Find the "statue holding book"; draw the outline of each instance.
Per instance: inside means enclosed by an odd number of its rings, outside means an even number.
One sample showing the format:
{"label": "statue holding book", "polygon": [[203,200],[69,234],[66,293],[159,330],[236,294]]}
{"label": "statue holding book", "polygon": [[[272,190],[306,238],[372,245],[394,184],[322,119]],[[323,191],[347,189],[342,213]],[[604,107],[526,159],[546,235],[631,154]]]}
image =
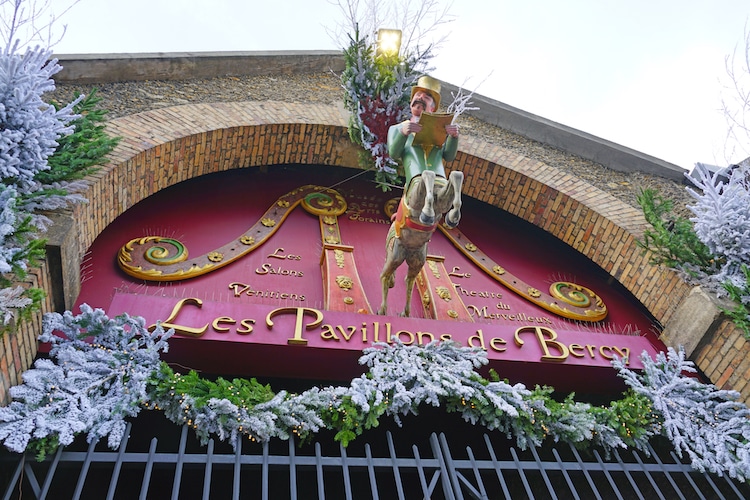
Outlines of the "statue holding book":
{"label": "statue holding book", "polygon": [[381,274],[383,298],[378,314],[386,314],[388,289],[394,287],[394,272],[406,260],[408,267],[406,280],[407,292],[406,304],[401,316],[409,316],[411,295],[416,277],[425,263],[427,252],[427,244],[436,228],[440,217],[445,214],[445,225],[451,228],[456,227],[460,220],[462,172],[454,171],[446,178],[443,162],[453,160],[457,155],[459,133],[458,126],[453,123],[453,114],[435,113],[440,103],[440,82],[428,76],[423,76],[412,89],[410,104],[412,117],[408,120],[390,127],[388,134],[389,155],[394,159],[402,161],[406,177],[404,192],[387,237],[385,266]]}

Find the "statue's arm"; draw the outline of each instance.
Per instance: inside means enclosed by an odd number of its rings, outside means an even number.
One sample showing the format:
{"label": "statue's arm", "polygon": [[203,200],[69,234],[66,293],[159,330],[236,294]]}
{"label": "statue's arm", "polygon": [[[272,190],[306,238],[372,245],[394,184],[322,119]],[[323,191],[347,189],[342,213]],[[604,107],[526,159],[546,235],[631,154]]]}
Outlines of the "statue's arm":
{"label": "statue's arm", "polygon": [[449,135],[446,140],[444,147],[443,156],[444,161],[450,161],[454,160],[457,154],[458,146],[458,138]]}
{"label": "statue's arm", "polygon": [[387,141],[388,147],[388,152],[390,157],[396,160],[401,159],[408,136],[405,136],[401,131],[402,124],[400,123],[390,127],[388,133]]}

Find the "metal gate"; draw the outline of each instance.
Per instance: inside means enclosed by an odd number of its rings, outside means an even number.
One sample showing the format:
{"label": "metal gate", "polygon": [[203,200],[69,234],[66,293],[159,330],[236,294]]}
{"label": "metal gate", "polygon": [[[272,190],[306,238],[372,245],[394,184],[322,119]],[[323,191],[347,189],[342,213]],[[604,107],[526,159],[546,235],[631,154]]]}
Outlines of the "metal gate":
{"label": "metal gate", "polygon": [[[501,436],[498,444],[487,433],[481,436],[484,445],[463,446],[449,443],[445,433],[432,433],[422,447],[412,444],[407,454],[404,442],[395,443],[391,431],[384,434],[384,443],[366,443],[358,455],[338,445],[338,453],[324,453],[320,443],[300,448],[293,442],[277,441],[276,445],[244,443],[234,452],[222,443],[211,442],[197,450],[188,450],[189,429],[184,427],[171,445],[173,451],[159,450],[160,442],[154,436],[145,450],[129,450],[130,424],[118,451],[98,450],[96,443],[78,451],[61,449],[42,463],[16,454],[2,453],[0,458],[5,499],[28,498],[180,498],[228,498],[409,499],[586,498],[662,498],[749,498],[748,484],[733,482],[727,478],[698,473],[671,453],[666,461],[653,448],[649,457],[629,451],[606,458],[596,451],[585,453],[563,446],[519,451]],[[226,453],[216,447],[224,445]]]}

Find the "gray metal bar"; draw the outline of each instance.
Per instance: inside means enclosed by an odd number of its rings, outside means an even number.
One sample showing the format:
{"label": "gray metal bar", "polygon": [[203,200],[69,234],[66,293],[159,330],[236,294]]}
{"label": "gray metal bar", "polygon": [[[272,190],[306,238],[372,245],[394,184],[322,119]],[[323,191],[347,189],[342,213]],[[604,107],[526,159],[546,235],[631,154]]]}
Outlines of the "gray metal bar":
{"label": "gray metal bar", "polygon": [[181,434],[178,449],[177,458],[177,462],[175,465],[175,473],[173,481],[172,494],[171,496],[172,500],[178,500],[181,482],[187,435],[187,425],[183,425],[181,429]]}
{"label": "gray metal bar", "polygon": [[474,474],[475,479],[477,483],[479,490],[479,494],[480,498],[484,500],[488,500],[487,492],[484,486],[483,481],[474,456],[473,451],[470,446],[469,448],[467,445],[466,449]]}
{"label": "gray metal bar", "polygon": [[644,466],[644,464],[641,459],[636,450],[631,450],[633,455],[640,466],[651,485],[654,490],[661,500],[666,500],[662,493],[656,484],[652,476],[651,472],[647,470]]}
{"label": "gray metal bar", "polygon": [[206,460],[206,465],[204,470],[204,474],[203,489],[202,496],[203,500],[209,500],[210,496],[210,489],[212,473],[213,464],[213,460],[214,446],[215,444],[213,439],[209,439],[207,447]]}
{"label": "gray metal bar", "polygon": [[622,470],[629,482],[634,491],[641,500],[645,500],[628,469],[626,468],[624,463],[616,449],[613,452],[617,461],[621,465]]}
{"label": "gray metal bar", "polygon": [[376,481],[373,460],[371,450],[369,443],[365,443],[365,453],[367,461],[368,474],[369,478],[372,497],[374,500],[378,500],[379,498]]}
{"label": "gray metal bar", "polygon": [[530,446],[530,450],[533,456],[539,470],[543,478],[545,484],[551,496],[554,500],[557,500],[557,496],[552,486],[547,473],[543,464],[540,459],[535,446]]}
{"label": "gray metal bar", "polygon": [[706,480],[712,488],[715,493],[719,499],[724,500],[725,500],[725,497],[717,487],[714,482],[710,475],[704,472],[703,475]]}
{"label": "gray metal bar", "polygon": [[417,445],[412,445],[412,449],[421,486],[423,495],[423,499],[430,498],[432,490],[428,488],[425,475],[424,468],[422,464],[421,459]]}
{"label": "gray metal bar", "polygon": [[119,474],[122,467],[123,457],[126,449],[130,434],[131,427],[131,423],[128,422],[119,446],[117,459],[114,465],[114,468],[110,482],[107,498],[107,500],[113,500],[119,478]]}
{"label": "gray metal bar", "polygon": [[24,468],[24,472],[27,479],[29,483],[36,498],[40,498],[41,493],[41,489],[31,466],[27,461],[25,461]]}
{"label": "gray metal bar", "polygon": [[296,462],[296,456],[294,439],[293,437],[289,439],[289,470],[290,492],[290,500],[297,500],[297,491]]}
{"label": "gray metal bar", "polygon": [[233,475],[233,487],[232,496],[233,500],[239,500],[240,496],[241,463],[242,455],[242,437],[239,433],[236,438],[235,452],[234,456]]}
{"label": "gray metal bar", "polygon": [[533,500],[534,496],[529,484],[522,466],[518,458],[517,452],[514,447],[510,447],[510,451],[513,459],[517,470],[520,475],[523,484],[529,498]]}
{"label": "gray metal bar", "polygon": [[14,488],[18,481],[21,476],[21,472],[23,469],[25,461],[25,455],[21,455],[17,463],[16,467],[3,497],[3,500],[10,500]]}
{"label": "gray metal bar", "polygon": [[[440,433],[439,437],[445,460],[446,461],[448,474],[454,487],[454,490],[457,500],[463,500],[463,492],[460,485],[463,478],[460,474],[456,465],[454,462],[444,433]],[[474,488],[466,481],[464,481],[470,490]],[[477,495],[478,492],[474,491]]]}
{"label": "gray metal bar", "polygon": [[666,469],[665,465],[650,444],[647,444],[649,454],[650,454],[661,468],[664,474],[670,483],[674,490],[681,500],[685,500],[685,497],[682,493],[669,472]]}
{"label": "gray metal bar", "polygon": [[579,454],[575,447],[571,445],[568,445],[574,454],[575,458],[585,477],[588,483],[594,494],[598,500],[602,500],[602,498],[586,467]]}
{"label": "gray metal bar", "polygon": [[51,464],[47,472],[39,497],[41,499],[45,499],[49,491],[49,489],[58,465],[62,451],[63,446],[58,446]]}
{"label": "gray metal bar", "polygon": [[556,448],[552,447],[552,452],[561,471],[570,491],[572,494],[575,500],[580,500],[578,493],[571,479],[567,469],[564,464]]}
{"label": "gray metal bar", "polygon": [[[682,472],[684,476],[692,487],[695,492],[703,499],[705,498],[702,491],[698,487],[695,483],[690,475],[687,471],[683,470]],[[680,463],[679,459],[674,452],[670,452],[670,455],[676,463]]]}
{"label": "gray metal bar", "polygon": [[605,466],[597,450],[594,450],[593,452],[600,467],[615,494],[620,500],[624,500],[617,487],[609,471]]}
{"label": "gray metal bar", "polygon": [[735,493],[736,494],[738,498],[742,499],[744,497],[743,496],[737,488],[733,481],[731,481],[728,475],[724,474],[723,478]]}
{"label": "gray metal bar", "polygon": [[156,450],[157,444],[157,438],[155,437],[150,441],[148,460],[145,467],[143,480],[139,497],[139,500],[146,500],[152,472]]}
{"label": "gray metal bar", "polygon": [[269,471],[268,457],[269,453],[269,445],[268,441],[264,441],[262,445],[262,456],[263,458],[261,468],[261,480],[262,494],[261,498],[264,500],[269,500],[269,477],[268,479]]}
{"label": "gray metal bar", "polygon": [[438,458],[439,467],[441,472],[440,477],[442,486],[447,499],[450,500],[456,500],[454,488],[452,487],[451,480],[448,474],[448,469],[442,452],[440,443],[436,434],[432,433],[430,437],[430,441],[434,457]]}
{"label": "gray metal bar", "polygon": [[339,445],[340,451],[343,478],[344,482],[345,498],[349,499],[353,498],[352,494],[350,474],[347,457],[346,448],[341,444]]}
{"label": "gray metal bar", "polygon": [[72,500],[79,500],[87,477],[87,475],[94,453],[96,442],[91,442],[89,444],[87,453],[81,469]]}
{"label": "gray metal bar", "polygon": [[497,476],[506,499],[510,499],[511,497],[504,477],[502,473],[502,468],[497,460],[495,452],[488,435],[484,433],[484,439],[490,455],[493,466]]}
{"label": "gray metal bar", "polygon": [[389,452],[391,458],[392,464],[392,468],[396,485],[399,500],[405,500],[401,478],[398,466],[397,459],[393,442],[391,431],[387,431],[386,435]]}
{"label": "gray metal bar", "polygon": [[315,447],[316,471],[318,490],[318,498],[321,500],[325,500],[325,494],[322,463],[321,454],[321,447],[319,442],[315,442]]}

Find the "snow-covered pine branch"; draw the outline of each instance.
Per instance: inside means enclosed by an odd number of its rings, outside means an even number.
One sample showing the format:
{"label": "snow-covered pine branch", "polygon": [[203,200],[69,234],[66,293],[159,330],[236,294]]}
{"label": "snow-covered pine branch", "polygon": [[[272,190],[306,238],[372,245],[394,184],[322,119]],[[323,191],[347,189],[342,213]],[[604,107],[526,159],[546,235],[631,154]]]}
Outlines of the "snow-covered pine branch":
{"label": "snow-covered pine branch", "polygon": [[23,384],[11,387],[10,392],[13,400],[9,406],[0,408],[0,441],[11,451],[23,453],[32,441],[64,445],[70,444],[78,433],[87,433],[87,442],[95,442],[107,436],[110,448],[117,448],[125,429],[125,418],[139,414],[144,402],[148,400],[147,381],[160,364],[159,353],[167,349],[167,341],[173,331],[166,332],[158,325],[153,332],[149,332],[143,319],[124,315],[109,319],[102,310],[81,305],[81,315],[50,313],[45,316],[40,341],[51,343],[50,359],[37,359],[33,368],[23,373]]}

